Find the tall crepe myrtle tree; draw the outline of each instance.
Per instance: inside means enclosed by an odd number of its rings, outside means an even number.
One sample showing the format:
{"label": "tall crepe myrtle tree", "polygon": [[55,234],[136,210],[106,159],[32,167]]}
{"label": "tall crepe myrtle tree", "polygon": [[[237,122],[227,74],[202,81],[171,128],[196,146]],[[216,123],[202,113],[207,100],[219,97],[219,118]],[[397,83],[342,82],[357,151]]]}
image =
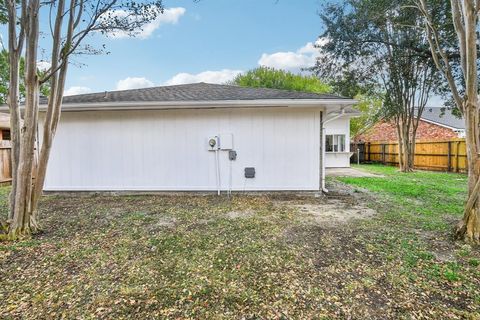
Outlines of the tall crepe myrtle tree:
{"label": "tall crepe myrtle tree", "polygon": [[355,74],[356,79],[364,86],[373,87],[384,95],[381,117],[395,121],[399,143],[399,161],[401,171],[407,172],[413,169],[415,137],[419,119],[438,78],[429,52],[427,40],[421,27],[423,22],[419,13],[414,8],[404,8],[408,0],[345,0],[325,5],[319,14],[326,29],[320,37],[324,40],[319,46],[321,54],[314,68],[319,77],[326,79],[337,79],[346,74]]}
{"label": "tall crepe myrtle tree", "polygon": [[[85,43],[89,35],[98,34],[114,35],[119,34],[135,36],[143,26],[157,18],[163,11],[162,1],[100,0],[53,0],[49,1],[31,0],[0,0],[0,14],[6,11],[7,18],[9,70],[9,84],[7,102],[10,112],[12,148],[12,186],[7,224],[8,232],[2,236],[10,240],[29,235],[40,230],[38,211],[38,202],[42,193],[50,151],[60,117],[64,88],[70,59],[72,55],[80,53],[95,54],[101,53],[102,49],[98,50]],[[40,73],[37,66],[40,33],[48,33],[53,43],[47,51],[51,67]],[[41,86],[47,83],[50,89],[42,130],[38,135],[42,135],[42,145],[36,150],[39,107],[39,95]],[[25,61],[24,80],[25,92],[22,104],[23,123],[20,116],[20,62],[23,57]],[[48,30],[41,30],[39,21],[48,21]]]}
{"label": "tall crepe myrtle tree", "polygon": [[[422,14],[424,21],[424,31],[427,37],[434,63],[447,82],[455,105],[462,114],[465,121],[468,170],[468,197],[465,205],[463,217],[456,227],[456,236],[468,242],[480,244],[480,201],[479,197],[480,189],[480,118],[478,75],[479,66],[478,55],[478,21],[480,10],[480,0],[458,0],[444,1],[449,7],[449,24],[440,24],[434,18],[439,9],[436,2],[429,0],[413,0],[413,6]],[[450,26],[454,27],[455,46],[458,50],[460,57],[460,68],[456,69],[449,52],[452,46],[448,39]]]}

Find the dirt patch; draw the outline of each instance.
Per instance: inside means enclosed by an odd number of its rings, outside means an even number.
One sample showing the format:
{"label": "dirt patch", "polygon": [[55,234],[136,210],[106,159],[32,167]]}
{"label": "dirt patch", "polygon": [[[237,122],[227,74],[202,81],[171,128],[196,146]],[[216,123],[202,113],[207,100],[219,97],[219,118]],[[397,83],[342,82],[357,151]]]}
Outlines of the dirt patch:
{"label": "dirt patch", "polygon": [[326,171],[326,176],[329,177],[367,177],[384,178],[385,176],[368,172],[360,169],[349,167],[351,168],[327,168]]}
{"label": "dirt patch", "polygon": [[176,225],[177,221],[177,219],[169,217],[161,217],[163,218],[159,218],[159,219],[155,224],[156,226],[161,227],[173,227]]}
{"label": "dirt patch", "polygon": [[351,205],[341,200],[333,199],[331,200],[327,200],[326,203],[310,204],[289,204],[288,207],[295,209],[311,218],[315,223],[344,223],[354,219],[365,219],[370,218],[376,214],[375,210],[366,207],[362,205]]}
{"label": "dirt patch", "polygon": [[160,232],[163,230],[167,230],[174,229],[178,223],[177,219],[170,217],[160,217],[150,225],[148,227],[148,231],[152,232],[150,233],[155,233]]}
{"label": "dirt patch", "polygon": [[360,219],[369,219],[376,215],[377,211],[366,205],[374,202],[378,208],[378,203],[371,198],[371,194],[362,189],[352,187],[337,181],[329,181],[328,186],[329,192],[320,196],[311,194],[294,197],[280,197],[272,198],[274,205],[296,211],[302,215],[303,221],[309,224],[327,226],[335,226],[339,224],[343,224]]}
{"label": "dirt patch", "polygon": [[244,211],[231,211],[226,214],[226,217],[229,219],[243,219],[252,217],[254,214],[252,211],[248,210]]}
{"label": "dirt patch", "polygon": [[366,206],[367,203],[370,203],[369,199],[362,197],[366,195],[364,192],[355,192],[349,188],[339,188],[337,192],[332,192],[325,196],[314,198],[314,197],[299,199],[288,199],[282,200],[278,199],[274,201],[276,206],[282,206],[295,211],[303,215],[304,221],[310,224],[333,225],[341,224],[360,219],[367,219],[371,218],[377,214],[375,210]]}

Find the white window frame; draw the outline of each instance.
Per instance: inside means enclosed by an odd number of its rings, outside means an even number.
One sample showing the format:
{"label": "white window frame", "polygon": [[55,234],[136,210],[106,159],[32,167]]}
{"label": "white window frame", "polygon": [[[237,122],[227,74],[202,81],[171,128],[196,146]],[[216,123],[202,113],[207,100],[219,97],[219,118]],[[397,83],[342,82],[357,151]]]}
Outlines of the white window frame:
{"label": "white window frame", "polygon": [[[325,137],[326,141],[325,145],[326,151],[326,153],[342,153],[346,152],[347,148],[346,147],[346,135],[344,134],[326,134]],[[331,148],[333,149],[329,150],[328,140],[329,142],[329,137],[331,137],[332,144]]]}

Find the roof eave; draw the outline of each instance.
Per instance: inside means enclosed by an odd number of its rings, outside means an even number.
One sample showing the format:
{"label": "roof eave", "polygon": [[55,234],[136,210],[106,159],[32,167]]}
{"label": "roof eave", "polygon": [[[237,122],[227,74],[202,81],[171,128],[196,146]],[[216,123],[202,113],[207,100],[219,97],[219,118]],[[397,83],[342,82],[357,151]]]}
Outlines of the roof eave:
{"label": "roof eave", "polygon": [[[358,103],[353,99],[267,99],[263,100],[224,100],[202,101],[164,101],[166,102],[150,101],[118,102],[86,103],[64,103],[61,110],[65,112],[72,111],[116,110],[133,110],[178,109],[194,109],[217,108],[227,108],[262,107],[317,107],[340,106],[349,106]],[[40,104],[40,111],[46,111],[46,104]]]}

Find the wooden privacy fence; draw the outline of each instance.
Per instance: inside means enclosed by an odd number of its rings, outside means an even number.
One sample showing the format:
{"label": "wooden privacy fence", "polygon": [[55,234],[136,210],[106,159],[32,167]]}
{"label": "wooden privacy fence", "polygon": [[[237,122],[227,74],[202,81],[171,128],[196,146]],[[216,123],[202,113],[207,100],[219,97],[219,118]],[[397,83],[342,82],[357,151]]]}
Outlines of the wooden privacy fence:
{"label": "wooden privacy fence", "polygon": [[11,145],[10,141],[9,141],[4,140],[0,141],[0,184],[10,183],[12,178],[11,173]]}
{"label": "wooden privacy fence", "polygon": [[[421,169],[455,172],[467,172],[466,144],[464,139],[453,139],[444,141],[417,141],[415,147],[415,157],[414,164],[416,168]],[[365,143],[351,144],[351,150],[355,154],[351,159],[355,164],[358,160],[362,163],[369,162],[374,162],[392,165],[398,165],[398,142],[369,142]]]}

